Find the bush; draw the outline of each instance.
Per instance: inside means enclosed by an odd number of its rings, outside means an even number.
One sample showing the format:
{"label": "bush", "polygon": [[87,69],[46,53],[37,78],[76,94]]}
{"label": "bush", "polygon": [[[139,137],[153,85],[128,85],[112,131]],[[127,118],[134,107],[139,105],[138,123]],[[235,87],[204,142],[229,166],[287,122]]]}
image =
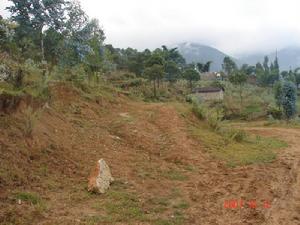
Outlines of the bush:
{"label": "bush", "polygon": [[198,119],[202,120],[206,119],[206,114],[207,110],[205,106],[197,103],[192,99],[193,105],[192,110],[197,117]]}
{"label": "bush", "polygon": [[291,82],[285,82],[283,85],[282,92],[283,98],[282,103],[283,109],[285,116],[287,119],[291,119],[296,113],[296,102],[297,96],[296,94],[297,90],[295,85]]}
{"label": "bush", "polygon": [[279,119],[279,120],[283,118],[283,114],[282,110],[276,107],[270,107],[268,110],[268,115],[271,115],[273,119]]}
{"label": "bush", "polygon": [[142,78],[133,78],[135,79],[130,79],[126,81],[125,81],[119,85],[122,88],[136,87],[141,86],[144,82],[145,84],[145,80]]}
{"label": "bush", "polygon": [[238,129],[230,128],[225,128],[221,130],[220,135],[221,133],[223,137],[224,136],[227,140],[228,141],[232,141],[232,140],[237,142],[241,142],[245,140],[247,136],[246,132],[242,130]]}
{"label": "bush", "polygon": [[211,109],[206,111],[206,119],[208,123],[209,127],[216,131],[220,129],[222,120],[223,120],[224,115],[222,110]]}
{"label": "bush", "polygon": [[36,122],[38,119],[40,115],[40,111],[35,111],[35,113],[31,107],[28,107],[24,112],[24,133],[26,137],[32,137],[33,130],[35,126]]}
{"label": "bush", "polygon": [[224,114],[222,109],[211,108],[207,108],[209,107],[203,103],[200,102],[198,98],[192,98],[193,105],[192,110],[197,117],[201,120],[206,120],[206,121],[210,128],[214,129],[212,130],[217,130],[221,127],[221,123],[224,117]]}

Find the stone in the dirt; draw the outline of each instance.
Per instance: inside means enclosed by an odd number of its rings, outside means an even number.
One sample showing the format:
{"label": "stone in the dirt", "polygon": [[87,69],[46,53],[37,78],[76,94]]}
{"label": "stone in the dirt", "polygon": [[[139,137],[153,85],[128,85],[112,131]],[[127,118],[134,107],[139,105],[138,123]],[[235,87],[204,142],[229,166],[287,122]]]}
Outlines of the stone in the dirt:
{"label": "stone in the dirt", "polygon": [[110,170],[104,159],[100,159],[97,163],[96,167],[93,169],[90,175],[89,180],[88,187],[88,191],[99,193],[105,193],[106,191],[109,187],[112,181],[113,183],[114,179],[111,174]]}

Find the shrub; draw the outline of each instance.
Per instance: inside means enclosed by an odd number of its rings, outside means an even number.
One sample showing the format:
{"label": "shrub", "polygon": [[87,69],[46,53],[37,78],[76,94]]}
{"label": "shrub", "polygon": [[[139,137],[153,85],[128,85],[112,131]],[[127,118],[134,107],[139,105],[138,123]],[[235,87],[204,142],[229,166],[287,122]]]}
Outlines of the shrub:
{"label": "shrub", "polygon": [[196,103],[194,99],[192,98],[193,105],[192,110],[197,117],[198,119],[202,120],[206,119],[206,115],[207,109],[203,104],[200,104]]}
{"label": "shrub", "polygon": [[222,120],[223,120],[224,114],[222,110],[211,109],[206,111],[206,119],[208,123],[209,127],[216,131],[220,129]]}
{"label": "shrub", "polygon": [[273,119],[282,119],[283,115],[283,114],[282,110],[276,107],[270,107],[268,110],[268,115],[271,115]]}
{"label": "shrub", "polygon": [[24,133],[26,137],[32,137],[32,133],[38,119],[40,115],[40,111],[35,111],[35,113],[31,107],[28,107],[24,112]]}
{"label": "shrub", "polygon": [[223,129],[221,134],[229,141],[233,141],[232,140],[237,142],[241,142],[245,140],[247,136],[246,132],[242,130],[238,129],[230,128],[227,128]]}
{"label": "shrub", "polygon": [[285,82],[282,89],[283,100],[282,101],[283,111],[287,119],[291,119],[296,113],[296,97],[297,99],[296,91],[297,93],[296,86],[291,82]]}
{"label": "shrub", "polygon": [[212,81],[210,86],[215,87],[216,87],[220,88],[225,89],[225,86],[223,82],[222,84],[222,82],[218,80],[213,80],[215,81]]}

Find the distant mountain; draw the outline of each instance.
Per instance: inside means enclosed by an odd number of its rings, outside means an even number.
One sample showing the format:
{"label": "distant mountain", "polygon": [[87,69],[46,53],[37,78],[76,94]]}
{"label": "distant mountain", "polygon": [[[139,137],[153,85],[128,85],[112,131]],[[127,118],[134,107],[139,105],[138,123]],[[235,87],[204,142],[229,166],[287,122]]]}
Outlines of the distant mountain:
{"label": "distant mountain", "polygon": [[[193,43],[185,42],[171,47],[177,47],[179,51],[183,56],[186,59],[187,63],[192,63],[212,61],[211,67],[211,71],[218,71],[222,70],[222,65],[224,57],[229,55],[220,51],[217,49],[204,45]],[[285,70],[294,69],[300,66],[300,47],[290,47],[279,50],[277,54],[279,62],[280,70]],[[245,63],[250,65],[254,65],[258,62],[262,63],[265,55],[268,55],[270,61],[274,61],[277,52],[273,52],[268,54],[256,54],[240,56],[238,59],[230,56],[237,64],[239,66]]]}
{"label": "distant mountain", "polygon": [[211,67],[211,71],[219,71],[222,69],[222,65],[224,57],[228,55],[214,48],[204,45],[194,43],[190,43],[187,42],[176,45],[171,47],[177,47],[179,51],[183,56],[186,60],[188,64],[189,63],[195,62],[194,63],[200,62],[204,63],[208,61],[212,61]]}
{"label": "distant mountain", "polygon": [[[289,47],[278,51],[277,54],[279,62],[280,70],[285,70],[294,69],[298,67],[300,67],[300,47]],[[242,57],[238,58],[242,63],[246,63],[251,65],[255,65],[258,62],[263,62],[264,56],[266,55],[260,54],[252,54],[254,55],[249,55]],[[267,54],[270,60],[270,61],[274,61],[276,54],[276,52],[272,52],[274,53]]]}

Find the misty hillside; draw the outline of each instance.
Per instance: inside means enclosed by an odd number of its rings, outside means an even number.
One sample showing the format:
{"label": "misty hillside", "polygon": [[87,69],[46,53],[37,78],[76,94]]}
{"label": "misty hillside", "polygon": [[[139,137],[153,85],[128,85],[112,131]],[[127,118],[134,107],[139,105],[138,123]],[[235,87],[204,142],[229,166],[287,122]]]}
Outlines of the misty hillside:
{"label": "misty hillside", "polygon": [[[222,52],[215,48],[209,46],[193,43],[185,42],[175,46],[184,57],[188,63],[197,62],[203,62],[212,61],[211,71],[220,71],[222,68],[222,63],[225,56],[228,56],[228,54]],[[281,50],[277,52],[277,53],[281,70],[285,70],[294,69],[300,66],[300,47],[289,47]],[[260,54],[256,53],[258,54],[246,55],[242,56],[237,59],[234,59],[236,63],[240,66],[245,63],[250,65],[254,65],[258,62],[263,62],[265,54]],[[267,55],[272,62],[275,58],[276,52],[273,52]]]}
{"label": "misty hillside", "polygon": [[204,45],[194,43],[190,43],[186,42],[184,43],[178,44],[178,45],[174,47],[177,47],[179,51],[184,57],[186,59],[187,63],[198,62],[203,62],[212,61],[211,67],[211,71],[220,71],[222,68],[222,63],[225,56],[227,56],[226,54],[214,48]]}
{"label": "misty hillside", "polygon": [[[298,47],[289,47],[281,50],[277,52],[280,68],[281,70],[285,70],[294,69],[300,66],[300,48]],[[250,55],[239,58],[241,62],[253,65],[255,65],[258,61],[263,62],[264,56],[263,54],[252,54],[254,55]],[[273,61],[276,55],[276,51],[272,53],[268,54],[269,59]]]}

